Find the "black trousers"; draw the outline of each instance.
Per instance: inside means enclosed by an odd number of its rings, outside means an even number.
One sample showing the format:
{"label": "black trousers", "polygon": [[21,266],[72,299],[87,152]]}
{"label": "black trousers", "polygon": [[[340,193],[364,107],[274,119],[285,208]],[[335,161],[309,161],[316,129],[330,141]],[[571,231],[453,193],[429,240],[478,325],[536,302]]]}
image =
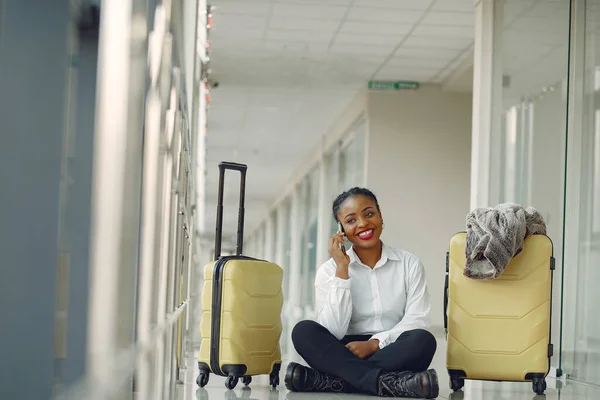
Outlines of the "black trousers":
{"label": "black trousers", "polygon": [[344,346],[348,343],[354,341],[368,341],[371,335],[352,335],[344,337],[341,341],[337,340],[326,328],[314,321],[307,320],[297,323],[292,332],[292,340],[298,354],[314,369],[323,373],[340,377],[358,392],[378,395],[378,377],[383,372],[399,372],[403,371],[420,372],[427,370],[434,356],[437,346],[436,338],[428,331],[419,329],[405,332],[393,343],[379,350],[367,359],[360,359]]}

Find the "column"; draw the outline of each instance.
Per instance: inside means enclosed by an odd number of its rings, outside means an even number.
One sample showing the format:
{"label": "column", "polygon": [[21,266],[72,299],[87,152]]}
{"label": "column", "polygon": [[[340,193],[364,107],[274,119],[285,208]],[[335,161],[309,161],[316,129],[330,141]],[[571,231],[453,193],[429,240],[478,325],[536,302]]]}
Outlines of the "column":
{"label": "column", "polygon": [[85,355],[86,351],[89,279],[88,275],[91,187],[93,148],[94,136],[97,51],[97,38],[86,37],[80,40],[77,68],[77,104],[73,110],[76,114],[76,129],[74,141],[74,153],[70,159],[68,177],[71,182],[68,197],[68,205],[65,211],[66,227],[64,233],[68,238],[69,263],[68,274],[68,311],[67,328],[65,332],[66,350],[63,380],[66,385],[72,384],[83,375],[85,368]]}
{"label": "column", "polygon": [[0,252],[2,259],[0,286],[0,352],[2,359],[0,370],[0,398],[51,399],[54,377],[54,335],[55,323],[54,318],[58,252],[59,194],[63,134],[66,126],[68,88],[69,40],[70,12],[69,1],[21,0],[3,2],[0,41],[0,115],[3,142],[0,148]]}
{"label": "column", "polygon": [[[301,272],[301,237],[302,222],[301,209],[302,205],[301,184],[298,184],[293,191],[291,197],[291,223],[290,230],[291,236],[290,251],[289,280],[288,295],[286,301],[288,305],[286,319],[290,334],[294,325],[303,317],[302,308],[300,301],[301,295],[300,291],[303,286],[301,282],[302,277]],[[288,342],[287,349],[293,349],[293,345],[291,341],[291,333],[286,339]],[[297,356],[295,352],[290,352],[291,355]]]}
{"label": "column", "polygon": [[275,229],[274,212],[270,212],[266,218],[265,227],[264,259],[268,261],[273,262],[275,257],[275,242],[274,244],[275,236]]}
{"label": "column", "polygon": [[[275,211],[277,215],[276,222],[276,230],[277,234],[274,241],[274,255],[273,262],[282,267],[284,274],[287,274],[289,270],[289,266],[284,265],[285,261],[285,239],[287,235],[286,228],[286,221],[288,217],[285,212],[285,207],[282,203]],[[288,288],[283,288],[285,294],[287,289]]]}
{"label": "column", "polygon": [[503,0],[475,0],[475,37],[474,60],[472,140],[471,181],[471,208],[492,206],[499,201],[499,168],[493,167],[499,165],[500,152],[491,150],[497,148],[496,141],[500,139],[502,100],[502,60]]}
{"label": "column", "polygon": [[330,258],[328,249],[329,237],[332,217],[331,212],[330,191],[327,189],[332,186],[335,178],[333,178],[330,163],[325,154],[323,154],[320,165],[319,180],[319,195],[318,218],[317,245],[317,265],[319,266]]}
{"label": "column", "polygon": [[[87,340],[86,371],[91,378],[100,382],[114,381],[123,374],[118,370],[129,366],[114,365],[120,350],[130,346],[133,342],[135,303],[137,283],[141,184],[142,144],[142,127],[145,103],[145,79],[141,75],[145,72],[147,56],[146,31],[148,17],[145,2],[138,0],[107,0],[102,3],[98,52],[98,65],[94,136],[89,253],[89,302],[87,324]],[[131,398],[132,380],[124,387],[118,399]]]}
{"label": "column", "polygon": [[256,253],[258,258],[264,259],[265,257],[265,222],[263,222],[259,227],[256,233]]}

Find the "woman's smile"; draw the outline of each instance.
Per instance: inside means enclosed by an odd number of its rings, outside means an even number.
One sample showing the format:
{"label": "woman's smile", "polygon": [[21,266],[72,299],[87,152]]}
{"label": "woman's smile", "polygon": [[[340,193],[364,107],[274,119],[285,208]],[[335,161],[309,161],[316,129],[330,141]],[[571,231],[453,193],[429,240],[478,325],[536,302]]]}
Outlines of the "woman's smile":
{"label": "woman's smile", "polygon": [[368,229],[360,232],[356,235],[362,240],[369,240],[373,238],[375,230],[373,229]]}

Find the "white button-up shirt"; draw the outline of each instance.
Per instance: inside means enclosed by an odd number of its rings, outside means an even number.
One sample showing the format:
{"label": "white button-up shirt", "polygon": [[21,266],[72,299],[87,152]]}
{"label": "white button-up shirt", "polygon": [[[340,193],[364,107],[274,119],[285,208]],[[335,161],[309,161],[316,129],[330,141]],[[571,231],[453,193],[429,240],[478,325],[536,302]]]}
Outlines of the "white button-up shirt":
{"label": "white button-up shirt", "polygon": [[315,291],[317,322],[325,327],[340,341],[345,335],[371,335],[371,339],[378,339],[380,349],[394,342],[403,332],[416,329],[427,329],[430,325],[429,315],[430,309],[430,302],[425,275],[424,266],[417,257],[408,252],[391,248],[383,244],[381,258],[373,269],[362,263],[352,248],[346,251],[350,259],[348,280],[335,277],[336,265],[332,257],[317,270],[315,282]]}

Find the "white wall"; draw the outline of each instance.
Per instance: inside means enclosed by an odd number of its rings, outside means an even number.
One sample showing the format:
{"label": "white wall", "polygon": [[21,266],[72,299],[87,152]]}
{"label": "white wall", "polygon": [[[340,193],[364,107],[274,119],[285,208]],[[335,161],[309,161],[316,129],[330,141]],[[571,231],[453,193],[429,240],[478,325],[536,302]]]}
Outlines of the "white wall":
{"label": "white wall", "polygon": [[[338,141],[343,140],[344,136],[360,116],[367,111],[367,91],[363,89],[358,91],[354,98],[350,102],[344,111],[338,117],[328,130],[323,136],[321,141],[310,154],[306,161],[300,165],[286,185],[281,191],[281,194],[273,203],[269,209],[272,210],[279,206],[295,189],[295,188],[317,164],[321,162],[323,157],[326,152],[330,151],[332,147],[336,145]],[[246,232],[251,236],[252,232]],[[264,217],[266,219],[267,213]]]}
{"label": "white wall", "polygon": [[[454,233],[465,230],[465,219],[469,210],[470,186],[471,126],[471,94],[443,92],[439,86],[426,85],[413,92],[370,92],[362,90],[335,121],[319,146],[293,177],[271,209],[278,207],[282,201],[296,191],[297,185],[315,165],[323,160],[323,153],[330,150],[341,140],[358,117],[367,114],[368,136],[366,153],[366,186],[375,192],[381,204],[386,226],[382,239],[389,245],[412,252],[422,260],[426,268],[432,302],[432,321],[436,330],[443,326],[443,287],[445,272],[445,255],[450,239]],[[284,271],[289,274],[290,289],[287,293],[283,324],[290,329],[298,320],[312,317],[306,310],[306,304],[299,304],[300,277],[299,238],[292,226],[290,265],[283,265]],[[249,251],[256,246],[263,232],[259,230],[249,233],[246,245]],[[322,207],[319,223],[330,226],[330,204],[329,200]],[[298,209],[292,206],[292,220],[297,222],[303,218]],[[327,176],[327,185],[331,185],[337,177]],[[292,351],[287,357],[298,358]]]}
{"label": "white wall", "polygon": [[385,224],[383,239],[390,246],[408,251],[418,256],[425,265],[432,305],[431,317],[433,326],[443,326],[443,290],[445,271],[445,255],[450,239],[454,233],[465,230],[465,218],[469,211],[472,103],[470,94],[451,93],[443,92],[438,85],[424,85],[416,91],[382,92],[372,92],[368,93],[369,137],[367,164],[367,187],[375,193],[380,203]]}

